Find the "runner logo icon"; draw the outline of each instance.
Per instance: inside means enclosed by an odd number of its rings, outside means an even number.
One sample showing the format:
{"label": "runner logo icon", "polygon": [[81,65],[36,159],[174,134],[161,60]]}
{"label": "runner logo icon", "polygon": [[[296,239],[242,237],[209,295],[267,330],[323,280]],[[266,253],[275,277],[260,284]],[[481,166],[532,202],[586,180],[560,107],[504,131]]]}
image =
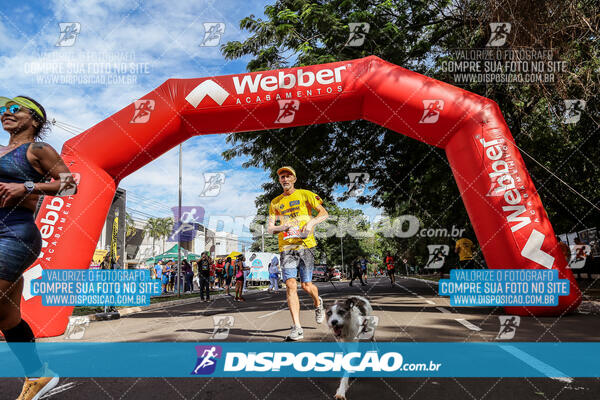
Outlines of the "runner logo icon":
{"label": "runner logo icon", "polygon": [[205,31],[204,38],[202,42],[201,47],[211,47],[218,46],[225,29],[225,24],[220,22],[206,22],[208,23],[203,23]]}
{"label": "runner logo icon", "polygon": [[516,331],[516,328],[520,326],[520,316],[499,316],[500,323],[500,327],[499,332],[496,338],[498,340],[508,340],[513,339]]}
{"label": "runner logo icon", "polygon": [[155,108],[155,100],[151,99],[144,100],[136,100],[134,103],[134,114],[130,122],[131,123],[145,123],[149,121],[151,113]]}
{"label": "runner logo icon", "polygon": [[81,178],[80,173],[72,173],[59,173],[60,186],[56,196],[71,196],[76,193],[77,185],[79,185]]}
{"label": "runner logo icon", "polygon": [[586,105],[586,100],[575,99],[573,100],[564,100],[565,107],[565,111],[563,119],[563,124],[575,124],[579,121],[582,114],[584,110]]}
{"label": "runner logo icon", "polygon": [[84,335],[86,329],[89,325],[90,321],[88,316],[78,316],[74,317],[70,317],[66,330],[64,334],[64,339],[77,340],[82,339]]}
{"label": "runner logo icon", "polygon": [[511,30],[511,23],[503,22],[498,22],[496,23],[490,23],[490,27],[491,33],[489,41],[487,42],[486,47],[499,47],[505,44],[509,34]]}
{"label": "runner logo icon", "polygon": [[203,222],[204,218],[204,209],[200,206],[182,206],[181,209],[178,207],[172,207],[172,211],[174,216],[173,221],[174,221],[171,234],[167,241],[172,242],[178,241],[187,242],[192,241],[195,237],[196,232],[195,228],[195,224],[199,224]]}
{"label": "runner logo icon", "polygon": [[234,325],[234,317],[229,315],[223,316],[213,316],[214,328],[209,338],[212,340],[225,340],[228,336],[230,330]]}
{"label": "runner logo icon", "polygon": [[191,374],[194,375],[209,375],[215,372],[217,363],[217,359],[220,359],[222,355],[222,350],[221,346],[208,346],[205,345],[201,346],[196,346],[196,351],[198,355],[196,366]]}
{"label": "runner logo icon", "polygon": [[284,123],[282,124],[292,123],[295,117],[295,114],[299,109],[300,102],[297,100],[278,100],[279,108],[279,112],[277,117],[274,123]]}
{"label": "runner logo icon", "polygon": [[439,118],[440,112],[444,107],[444,100],[435,99],[433,100],[423,100],[424,110],[422,117],[419,122],[425,124],[432,124],[437,122]]}
{"label": "runner logo icon", "polygon": [[67,22],[65,23],[59,23],[60,33],[59,39],[55,46],[59,47],[69,47],[74,45],[77,38],[81,30],[80,22]]}
{"label": "runner logo icon", "polygon": [[366,187],[370,179],[369,173],[363,172],[349,172],[348,175],[349,182],[348,187],[348,196],[351,197],[359,196],[363,194]]}
{"label": "runner logo icon", "polygon": [[215,197],[220,193],[221,189],[224,184],[225,180],[225,172],[212,172],[210,173],[204,173],[205,184],[203,189],[199,196],[200,197]]}
{"label": "runner logo icon", "polygon": [[434,244],[432,245],[427,245],[428,250],[429,254],[429,258],[427,263],[424,269],[438,269],[442,268],[445,262],[445,258],[449,255],[449,246],[440,244]]}
{"label": "runner logo icon", "polygon": [[370,24],[365,22],[360,22],[356,23],[348,23],[350,34],[347,43],[347,47],[358,47],[362,46],[365,40],[366,36],[370,29]]}

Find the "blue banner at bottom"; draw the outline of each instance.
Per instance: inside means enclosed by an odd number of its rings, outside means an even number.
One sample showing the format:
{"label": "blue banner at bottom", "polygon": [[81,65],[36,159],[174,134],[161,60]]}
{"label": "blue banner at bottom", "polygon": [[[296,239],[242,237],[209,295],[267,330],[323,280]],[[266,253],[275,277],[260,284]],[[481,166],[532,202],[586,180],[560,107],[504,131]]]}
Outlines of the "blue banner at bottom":
{"label": "blue banner at bottom", "polygon": [[395,342],[325,343],[242,343],[238,342],[186,343],[49,343],[24,343],[0,344],[0,377],[23,377],[23,371],[14,352],[25,358],[28,346],[36,345],[41,360],[60,376],[67,377],[325,377],[353,376],[375,377],[600,377],[600,364],[597,359],[600,349],[600,343],[399,343]]}

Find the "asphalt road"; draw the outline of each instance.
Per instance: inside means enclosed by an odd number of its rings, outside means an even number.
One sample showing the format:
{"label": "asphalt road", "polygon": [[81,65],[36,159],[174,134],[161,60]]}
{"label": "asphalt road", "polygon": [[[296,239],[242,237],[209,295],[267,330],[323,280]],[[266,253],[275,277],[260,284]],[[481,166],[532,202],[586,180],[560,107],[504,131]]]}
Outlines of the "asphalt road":
{"label": "asphalt road", "polygon": [[[399,279],[394,287],[387,278],[370,279],[367,286],[348,287],[347,282],[319,283],[318,287],[325,303],[354,294],[360,294],[369,298],[379,322],[376,334],[377,341],[419,342],[497,342],[502,308],[454,308],[449,306],[448,299],[436,296],[437,285],[413,279]],[[249,293],[245,303],[234,302],[232,297],[223,296],[208,303],[199,302],[137,313],[117,320],[90,323],[80,341],[188,341],[192,342],[211,341],[215,318],[230,316],[235,319],[226,341],[258,342],[282,341],[288,333],[291,323],[283,288],[278,294],[270,295],[265,292]],[[340,379],[296,378],[167,378],[63,378],[55,394],[46,398],[54,400],[91,399],[332,399]],[[351,381],[348,399],[401,399],[560,399],[598,399],[600,395],[600,379],[574,379],[568,381],[546,378],[380,378],[359,378]],[[598,341],[600,318],[591,314],[575,314],[557,318],[523,317],[512,341],[551,342]],[[316,325],[312,303],[307,295],[301,293],[301,319],[304,329],[305,341],[334,341],[325,324]],[[0,383],[2,399],[17,398],[22,379],[1,379]],[[71,341],[62,337],[42,341]]]}

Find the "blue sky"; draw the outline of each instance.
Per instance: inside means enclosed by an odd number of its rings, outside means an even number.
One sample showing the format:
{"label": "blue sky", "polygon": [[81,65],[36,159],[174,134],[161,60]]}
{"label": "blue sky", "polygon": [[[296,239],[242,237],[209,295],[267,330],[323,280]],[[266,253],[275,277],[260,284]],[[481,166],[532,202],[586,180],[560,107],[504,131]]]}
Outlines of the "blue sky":
{"label": "blue sky", "polygon": [[[245,39],[249,33],[239,30],[239,21],[249,15],[262,16],[267,1],[246,1],[218,0],[184,1],[172,2],[156,1],[100,0],[70,1],[54,0],[23,3],[0,10],[0,38],[3,44],[0,50],[0,95],[11,97],[22,94],[35,98],[46,107],[49,119],[56,119],[61,127],[75,127],[69,132],[56,126],[46,141],[59,150],[67,139],[101,121],[158,86],[169,78],[193,78],[246,72],[247,59],[226,61],[217,47],[201,46],[205,32],[205,23],[218,22],[226,24],[220,43]],[[207,215],[247,216],[255,214],[254,200],[261,191],[260,187],[269,177],[266,172],[255,168],[242,169],[243,157],[225,163],[220,155],[227,147],[224,134],[191,138],[183,144],[184,187],[183,204],[204,206]],[[128,208],[135,217],[171,216],[170,207],[177,205],[178,150],[177,146],[123,180],[119,185],[128,191]],[[127,82],[116,85],[98,82],[103,74],[100,65],[108,59],[134,64],[138,70],[120,75]],[[224,172],[226,177],[222,192],[216,197],[198,197],[204,186],[203,173]],[[80,31],[72,46],[55,46],[60,37],[60,23],[78,22]],[[341,204],[346,207],[361,208],[370,216],[378,214],[374,208],[359,206],[351,200]],[[90,62],[98,66],[96,71],[81,72],[76,65]],[[74,79],[88,78],[91,82],[60,81],[65,75]],[[8,143],[8,133],[2,132],[0,144]]]}

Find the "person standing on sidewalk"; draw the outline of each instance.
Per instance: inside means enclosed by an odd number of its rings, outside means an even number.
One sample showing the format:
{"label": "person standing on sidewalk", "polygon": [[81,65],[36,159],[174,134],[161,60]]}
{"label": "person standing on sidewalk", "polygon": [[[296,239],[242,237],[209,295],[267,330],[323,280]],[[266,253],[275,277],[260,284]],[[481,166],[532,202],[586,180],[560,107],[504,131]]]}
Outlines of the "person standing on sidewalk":
{"label": "person standing on sidewalk", "polygon": [[241,254],[238,259],[242,262],[243,268],[243,278],[244,280],[242,293],[246,293],[247,291],[247,284],[248,276],[250,272],[250,267],[246,265],[245,261],[245,257]]}
{"label": "person standing on sidewalk", "polygon": [[218,259],[216,263],[216,270],[217,286],[219,290],[224,288],[224,260],[222,259]]}
{"label": "person standing on sidewalk", "polygon": [[274,256],[269,265],[269,275],[270,285],[268,291],[272,293],[274,292],[278,292],[279,286],[279,262],[278,257]]}
{"label": "person standing on sidewalk", "polygon": [[234,267],[232,259],[229,257],[227,257],[226,260],[224,267],[225,286],[226,290],[226,295],[230,296],[230,288],[234,273]]}
{"label": "person standing on sidewalk", "polygon": [[210,290],[216,290],[215,286],[216,276],[216,265],[214,261],[211,263],[210,270]]}
{"label": "person standing on sidewalk", "polygon": [[245,279],[244,270],[244,265],[241,257],[237,259],[235,268],[236,286],[234,301],[245,301],[245,298],[242,296]]}
{"label": "person standing on sidewalk", "polygon": [[193,284],[195,283],[199,290],[200,286],[199,276],[198,267],[198,261],[193,261],[192,266],[193,274],[193,278],[192,291],[194,290],[194,286]]}
{"label": "person standing on sidewalk", "polygon": [[193,270],[191,264],[186,260],[188,259],[183,259],[181,268],[184,276],[184,280],[183,291],[184,293],[188,291],[192,292],[193,286]]}
{"label": "person standing on sidewalk", "polygon": [[208,301],[210,300],[210,267],[212,263],[208,256],[207,252],[203,252],[201,258],[198,262],[198,266],[200,282],[200,294],[201,300]]}
{"label": "person standing on sidewalk", "polygon": [[[288,305],[290,310],[293,325],[291,331],[286,340],[296,341],[303,339],[303,332],[299,317],[300,306],[297,290],[297,283],[296,278],[299,272],[302,289],[310,295],[313,300],[315,308],[315,318],[318,325],[324,321],[324,313],[323,302],[318,293],[318,289],[312,282],[312,277],[314,266],[314,254],[312,249],[317,245],[313,232],[316,225],[328,218],[328,214],[322,204],[321,198],[314,193],[303,189],[296,189],[294,186],[297,179],[295,170],[287,166],[278,169],[277,173],[283,193],[271,201],[269,211],[268,232],[272,234],[277,233],[282,271],[282,278],[286,284]],[[313,211],[318,213],[316,217],[312,216]],[[275,224],[279,221],[279,225]]]}

